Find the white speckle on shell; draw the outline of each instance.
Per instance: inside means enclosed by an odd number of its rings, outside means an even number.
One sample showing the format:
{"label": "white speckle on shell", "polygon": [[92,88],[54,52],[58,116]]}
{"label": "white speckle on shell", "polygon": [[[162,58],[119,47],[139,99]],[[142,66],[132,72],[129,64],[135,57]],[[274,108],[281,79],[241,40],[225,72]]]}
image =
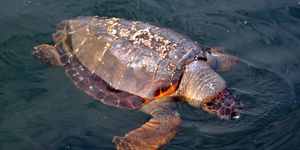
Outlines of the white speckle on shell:
{"label": "white speckle on shell", "polygon": [[131,62],[130,62],[126,64],[126,67],[129,68],[131,64]]}
{"label": "white speckle on shell", "polygon": [[81,77],[80,75],[79,80],[82,81],[83,79],[82,75]]}
{"label": "white speckle on shell", "polygon": [[76,48],[75,50],[75,54],[78,53],[79,49],[80,48]]}
{"label": "white speckle on shell", "polygon": [[117,44],[116,46],[117,48],[121,48],[121,44]]}
{"label": "white speckle on shell", "polygon": [[92,89],[93,91],[93,87],[92,86],[89,87],[91,91]]}
{"label": "white speckle on shell", "polygon": [[214,90],[215,92],[215,86],[211,83],[210,82],[209,88],[211,89],[211,93],[213,93]]}
{"label": "white speckle on shell", "polygon": [[102,39],[102,36],[98,36],[97,38],[98,40]]}

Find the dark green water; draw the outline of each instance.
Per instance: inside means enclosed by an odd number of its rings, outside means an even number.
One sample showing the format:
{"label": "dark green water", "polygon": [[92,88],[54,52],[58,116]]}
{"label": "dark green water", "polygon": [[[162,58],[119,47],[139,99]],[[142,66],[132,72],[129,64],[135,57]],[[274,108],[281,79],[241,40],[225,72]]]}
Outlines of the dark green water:
{"label": "dark green water", "polygon": [[206,46],[214,46],[226,48],[232,53],[242,59],[242,63],[231,71],[222,74],[236,95],[243,101],[244,107],[243,115],[239,120],[225,121],[183,103],[178,108],[183,120],[180,131],[174,140],[161,149],[166,150],[193,149],[300,149],[300,110],[299,106],[300,94],[300,0],[229,0],[225,1],[209,0],[77,0],[34,0],[30,1],[22,0],[1,0],[0,21],[0,150],[63,149],[115,149],[111,141],[114,135],[122,136],[127,132],[138,127],[151,118],[141,112],[116,109],[96,102],[90,97],[79,91],[66,77],[62,68],[48,66],[35,59],[30,55],[33,46],[43,43],[51,43],[51,34],[55,29],[55,25],[64,19],[85,15],[111,16],[145,21],[175,30]]}

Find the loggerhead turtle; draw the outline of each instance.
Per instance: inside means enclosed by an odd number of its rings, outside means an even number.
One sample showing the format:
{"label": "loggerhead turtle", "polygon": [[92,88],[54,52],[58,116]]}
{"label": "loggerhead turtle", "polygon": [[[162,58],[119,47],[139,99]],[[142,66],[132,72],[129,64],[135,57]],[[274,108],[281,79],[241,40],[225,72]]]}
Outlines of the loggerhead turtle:
{"label": "loggerhead turtle", "polygon": [[176,110],[176,101],[181,100],[195,107],[202,108],[206,111],[215,114],[224,119],[239,118],[241,109],[241,103],[234,98],[230,93],[223,78],[217,74],[214,70],[227,70],[232,66],[237,63],[238,59],[225,51],[214,49],[205,49],[185,36],[168,29],[138,21],[132,21],[116,18],[96,17],[80,17],[64,21],[57,26],[57,31],[52,35],[55,42],[54,46],[44,44],[34,47],[33,55],[44,62],[52,65],[63,66],[66,74],[74,83],[78,88],[102,103],[119,108],[134,109],[138,109],[152,116],[150,120],[141,127],[128,133],[123,137],[114,137],[113,141],[118,149],[157,149],[167,143],[176,135],[181,121],[179,113]]}

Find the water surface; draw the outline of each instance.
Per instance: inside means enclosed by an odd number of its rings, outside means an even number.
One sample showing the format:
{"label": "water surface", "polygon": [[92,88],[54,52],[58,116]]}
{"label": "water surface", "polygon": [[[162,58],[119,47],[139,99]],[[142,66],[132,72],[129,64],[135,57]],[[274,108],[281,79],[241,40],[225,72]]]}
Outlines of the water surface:
{"label": "water surface", "polygon": [[115,149],[111,141],[115,134],[121,136],[145,123],[150,117],[138,111],[132,111],[116,109],[97,102],[87,95],[77,89],[65,75],[62,68],[48,66],[35,59],[30,55],[33,46],[43,43],[52,43],[51,35],[55,30],[55,25],[65,19],[80,16],[98,16],[118,17],[149,22],[163,27],[167,27],[184,34],[205,46],[224,48],[240,58],[243,62],[231,70],[220,74],[227,80],[229,86],[242,101],[244,105],[244,112],[240,119],[229,121],[221,120],[202,111],[183,103],[178,106],[178,110],[182,117],[181,129],[176,138],[163,148],[164,150],[187,149],[300,149],[300,110],[299,106],[300,86],[300,1],[292,0],[230,0],[226,1],[206,0],[90,0],[83,1],[77,0],[34,0],[30,1],[20,0],[1,1],[0,19],[0,149],[18,149],[22,150],[43,149]]}

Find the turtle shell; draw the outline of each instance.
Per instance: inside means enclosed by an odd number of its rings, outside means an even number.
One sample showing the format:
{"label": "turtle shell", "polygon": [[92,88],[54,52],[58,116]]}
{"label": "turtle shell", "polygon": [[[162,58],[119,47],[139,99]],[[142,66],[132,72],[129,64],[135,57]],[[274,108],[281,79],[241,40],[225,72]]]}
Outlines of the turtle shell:
{"label": "turtle shell", "polygon": [[148,101],[167,96],[175,92],[187,63],[196,60],[206,60],[206,56],[203,52],[203,48],[183,35],[168,29],[142,22],[125,20],[124,19],[99,17],[80,17],[65,21],[58,25],[56,33],[52,34],[54,39],[67,75],[75,84],[76,86],[90,95],[106,104],[123,108],[133,109],[138,108]]}

